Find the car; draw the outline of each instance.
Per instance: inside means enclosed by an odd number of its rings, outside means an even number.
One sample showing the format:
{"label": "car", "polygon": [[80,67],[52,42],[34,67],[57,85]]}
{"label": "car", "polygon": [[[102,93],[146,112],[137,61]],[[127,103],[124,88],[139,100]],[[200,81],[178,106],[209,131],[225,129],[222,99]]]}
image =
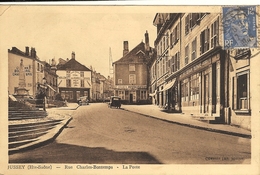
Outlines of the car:
{"label": "car", "polygon": [[120,108],[121,106],[121,98],[117,96],[112,96],[110,99],[110,101],[108,105],[108,107],[112,108],[113,107]]}
{"label": "car", "polygon": [[89,105],[89,103],[88,96],[83,96],[79,98],[78,103],[80,106],[83,105]]}

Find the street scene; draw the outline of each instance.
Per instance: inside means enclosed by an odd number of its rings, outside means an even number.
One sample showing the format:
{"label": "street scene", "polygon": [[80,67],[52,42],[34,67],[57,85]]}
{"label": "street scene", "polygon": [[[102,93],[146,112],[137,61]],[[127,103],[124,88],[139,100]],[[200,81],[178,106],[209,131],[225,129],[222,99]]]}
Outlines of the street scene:
{"label": "street scene", "polygon": [[10,155],[8,163],[69,163],[74,164],[76,163],[87,164],[194,164],[240,164],[242,163],[249,164],[251,155],[251,146],[249,138],[238,136],[232,134],[223,134],[180,125],[160,120],[124,110],[128,108],[124,104],[121,109],[113,108],[109,108],[106,103],[95,103],[90,105],[80,106],[76,110],[66,109],[66,114],[71,113],[73,118],[54,141],[49,142],[40,147]]}
{"label": "street scene", "polygon": [[6,29],[0,36],[11,36],[4,45],[7,70],[6,96],[8,100],[8,131],[7,135],[8,145],[8,169],[12,168],[11,164],[84,164],[128,164],[177,165],[181,164],[226,165],[251,165],[254,157],[252,149],[254,146],[252,140],[257,138],[253,131],[259,119],[260,80],[259,57],[259,44],[257,38],[260,22],[258,6],[215,6],[214,8],[198,7],[197,11],[181,10],[177,7],[169,7],[167,10],[147,7],[147,11],[143,12],[143,7],[119,7],[113,6],[109,7],[71,6],[10,6],[5,9],[3,21],[11,29],[20,29],[11,34]]}

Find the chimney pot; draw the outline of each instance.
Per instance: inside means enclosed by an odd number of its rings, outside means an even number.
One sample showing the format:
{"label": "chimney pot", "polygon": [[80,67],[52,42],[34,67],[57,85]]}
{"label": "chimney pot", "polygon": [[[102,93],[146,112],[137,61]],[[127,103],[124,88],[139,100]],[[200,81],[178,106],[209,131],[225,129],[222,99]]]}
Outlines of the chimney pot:
{"label": "chimney pot", "polygon": [[27,45],[25,48],[26,53],[25,51],[26,56],[29,56],[29,47]]}
{"label": "chimney pot", "polygon": [[75,52],[73,51],[71,55],[71,58],[74,59],[75,59]]}
{"label": "chimney pot", "polygon": [[125,56],[129,51],[128,45],[128,41],[124,41],[123,44],[123,56]]}

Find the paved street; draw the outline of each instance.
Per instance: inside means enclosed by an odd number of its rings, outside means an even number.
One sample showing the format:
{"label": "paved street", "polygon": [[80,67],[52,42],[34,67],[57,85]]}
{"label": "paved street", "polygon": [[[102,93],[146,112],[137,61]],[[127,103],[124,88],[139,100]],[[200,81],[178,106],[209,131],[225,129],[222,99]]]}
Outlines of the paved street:
{"label": "paved street", "polygon": [[73,119],[56,139],[55,141],[44,146],[28,151],[14,154],[9,156],[9,163],[73,163],[120,164],[124,163],[151,164],[177,164],[181,163],[202,164],[213,164],[217,163],[224,164],[250,163],[251,151],[250,139],[211,132],[206,131],[170,123],[141,115],[120,109],[112,108],[108,108],[106,103],[98,103],[80,107],[75,111],[67,110],[73,115]]}

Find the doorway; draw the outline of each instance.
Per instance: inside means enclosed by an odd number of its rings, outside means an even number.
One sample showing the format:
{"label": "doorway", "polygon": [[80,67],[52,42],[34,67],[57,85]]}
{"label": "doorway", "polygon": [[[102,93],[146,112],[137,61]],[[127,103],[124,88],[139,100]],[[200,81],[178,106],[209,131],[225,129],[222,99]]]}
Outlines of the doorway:
{"label": "doorway", "polygon": [[204,100],[203,98],[204,104],[204,113],[208,113],[209,111],[209,74],[205,74],[204,77]]}
{"label": "doorway", "polygon": [[130,104],[134,103],[133,102],[133,94],[130,94]]}

